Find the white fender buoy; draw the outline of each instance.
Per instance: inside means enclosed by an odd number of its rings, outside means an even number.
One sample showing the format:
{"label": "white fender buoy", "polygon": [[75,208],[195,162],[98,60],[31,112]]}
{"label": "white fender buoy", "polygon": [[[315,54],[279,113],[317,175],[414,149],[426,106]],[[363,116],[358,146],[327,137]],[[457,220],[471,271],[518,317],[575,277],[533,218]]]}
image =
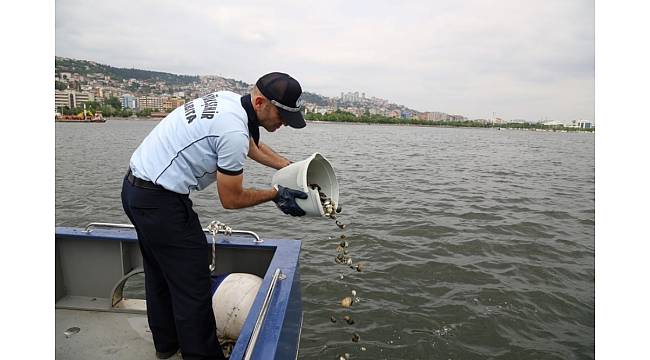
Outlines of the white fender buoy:
{"label": "white fender buoy", "polygon": [[212,306],[217,328],[217,335],[220,340],[236,340],[239,335],[257,294],[262,283],[262,278],[252,274],[244,273],[232,273],[230,274],[224,274],[213,278],[212,283]]}

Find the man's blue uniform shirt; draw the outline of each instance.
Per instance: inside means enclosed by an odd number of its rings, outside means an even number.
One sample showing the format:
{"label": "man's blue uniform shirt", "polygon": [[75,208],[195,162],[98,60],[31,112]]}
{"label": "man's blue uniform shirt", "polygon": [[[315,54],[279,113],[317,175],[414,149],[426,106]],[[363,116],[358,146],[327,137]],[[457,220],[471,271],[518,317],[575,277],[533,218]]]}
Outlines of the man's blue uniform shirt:
{"label": "man's blue uniform shirt", "polygon": [[[255,114],[251,109],[244,109],[245,99],[235,93],[227,91],[218,91],[187,103],[173,111],[159,123],[143,141],[131,157],[130,167],[134,176],[162,186],[168,190],[187,195],[191,191],[204,189],[216,180],[216,171],[231,175],[237,175],[243,172],[244,163],[249,149],[249,126],[256,127],[250,131],[259,136]],[[249,124],[249,118],[252,114],[254,124]]]}

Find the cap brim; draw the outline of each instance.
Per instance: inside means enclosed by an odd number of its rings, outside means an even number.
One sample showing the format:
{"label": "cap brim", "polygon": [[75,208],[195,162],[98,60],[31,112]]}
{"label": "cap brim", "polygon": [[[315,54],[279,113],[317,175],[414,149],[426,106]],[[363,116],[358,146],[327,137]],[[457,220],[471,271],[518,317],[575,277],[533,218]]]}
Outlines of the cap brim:
{"label": "cap brim", "polygon": [[306,126],[306,123],[303,116],[302,112],[292,112],[288,111],[278,108],[280,110],[280,114],[282,118],[290,127],[295,128],[302,128]]}

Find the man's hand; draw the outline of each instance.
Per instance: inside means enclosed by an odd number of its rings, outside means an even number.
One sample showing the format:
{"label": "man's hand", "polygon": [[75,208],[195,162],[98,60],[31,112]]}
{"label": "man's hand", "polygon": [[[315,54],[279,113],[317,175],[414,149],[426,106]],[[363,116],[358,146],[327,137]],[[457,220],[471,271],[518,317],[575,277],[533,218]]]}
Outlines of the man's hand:
{"label": "man's hand", "polygon": [[309,196],[304,191],[295,190],[278,185],[277,192],[277,196],[273,200],[281,211],[292,216],[304,216],[306,213],[297,204],[295,200],[296,198],[305,199]]}

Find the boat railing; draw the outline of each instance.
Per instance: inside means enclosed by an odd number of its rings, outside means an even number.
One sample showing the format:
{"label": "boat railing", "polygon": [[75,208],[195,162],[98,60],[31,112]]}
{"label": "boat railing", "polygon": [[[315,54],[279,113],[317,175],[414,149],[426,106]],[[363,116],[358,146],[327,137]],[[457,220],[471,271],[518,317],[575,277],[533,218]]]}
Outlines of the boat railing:
{"label": "boat railing", "polygon": [[[134,229],[134,225],[130,224],[110,223],[96,222],[92,222],[87,225],[83,230],[88,233],[92,232],[92,228],[99,227],[119,228],[123,228]],[[263,241],[259,236],[259,235],[254,232],[245,230],[240,230],[230,229],[228,234],[248,235],[254,238],[254,243],[262,243]],[[211,233],[213,231],[207,228],[202,228],[203,232],[207,233]]]}
{"label": "boat railing", "polygon": [[277,268],[274,273],[271,283],[268,289],[258,316],[250,339],[247,345],[244,355],[244,360],[249,360],[252,355],[263,324],[275,290],[278,281],[286,279],[286,275],[283,274],[279,268]]}

